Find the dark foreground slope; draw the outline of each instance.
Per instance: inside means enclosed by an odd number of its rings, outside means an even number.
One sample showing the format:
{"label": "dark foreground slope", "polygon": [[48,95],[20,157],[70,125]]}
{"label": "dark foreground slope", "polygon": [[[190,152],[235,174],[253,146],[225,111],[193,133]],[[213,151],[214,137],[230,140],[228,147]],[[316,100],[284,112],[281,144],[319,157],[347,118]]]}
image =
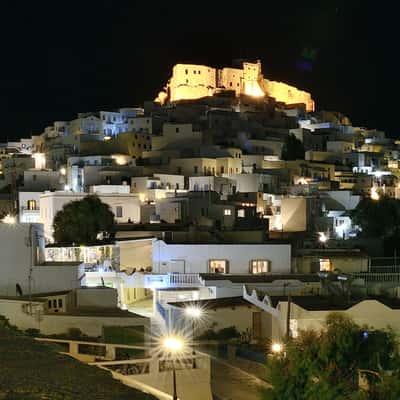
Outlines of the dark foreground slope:
{"label": "dark foreground slope", "polygon": [[96,367],[85,365],[67,356],[58,354],[56,346],[40,343],[29,337],[18,335],[6,328],[0,327],[0,400],[109,400],[154,400],[154,397],[126,386],[113,379],[111,374]]}

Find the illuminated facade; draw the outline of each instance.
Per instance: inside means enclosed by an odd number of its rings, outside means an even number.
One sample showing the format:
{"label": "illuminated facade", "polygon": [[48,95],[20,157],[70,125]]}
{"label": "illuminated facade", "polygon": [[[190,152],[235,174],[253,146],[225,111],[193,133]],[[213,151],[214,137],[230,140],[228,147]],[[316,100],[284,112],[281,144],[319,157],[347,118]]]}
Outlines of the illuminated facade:
{"label": "illuminated facade", "polygon": [[168,100],[171,102],[182,100],[191,100],[214,95],[217,91],[226,90],[234,91],[236,96],[247,95],[260,98],[267,96],[275,98],[277,102],[282,102],[289,105],[301,103],[305,104],[307,111],[314,111],[315,105],[310,93],[298,89],[283,82],[271,81],[263,77],[261,69],[261,61],[255,63],[243,62],[243,68],[228,68],[216,69],[208,66],[189,64],[176,64],[173,68],[172,76],[166,86],[164,91],[159,93],[156,101],[164,103]]}

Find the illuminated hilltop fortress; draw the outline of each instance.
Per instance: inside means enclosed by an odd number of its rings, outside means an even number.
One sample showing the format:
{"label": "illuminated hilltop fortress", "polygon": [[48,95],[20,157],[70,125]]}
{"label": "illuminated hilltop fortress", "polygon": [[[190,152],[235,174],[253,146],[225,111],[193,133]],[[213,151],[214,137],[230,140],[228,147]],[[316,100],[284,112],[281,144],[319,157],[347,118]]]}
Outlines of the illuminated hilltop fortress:
{"label": "illuminated hilltop fortress", "polygon": [[282,102],[289,105],[301,103],[306,104],[306,111],[314,111],[315,105],[310,93],[298,89],[283,82],[271,81],[263,77],[261,69],[261,63],[258,59],[257,63],[243,62],[243,68],[228,68],[216,69],[208,66],[189,64],[176,64],[173,68],[172,76],[165,87],[165,91],[160,92],[155,101],[162,103],[179,101],[180,100],[193,100],[208,96],[212,96],[217,92],[224,90],[230,90],[235,91],[237,97],[243,94],[258,97],[262,97],[267,96],[275,98],[277,102]]}

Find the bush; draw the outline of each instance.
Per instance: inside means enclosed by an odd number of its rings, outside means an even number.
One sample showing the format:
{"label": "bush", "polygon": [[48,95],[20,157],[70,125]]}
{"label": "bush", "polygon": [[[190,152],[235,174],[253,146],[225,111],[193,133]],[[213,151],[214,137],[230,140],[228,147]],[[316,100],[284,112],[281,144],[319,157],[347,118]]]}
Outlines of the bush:
{"label": "bush", "polygon": [[1,315],[0,316],[0,328],[4,328],[15,333],[21,333],[21,331],[15,325],[11,325],[9,322],[9,319]]}
{"label": "bush", "polygon": [[40,336],[40,330],[38,329],[33,328],[29,328],[25,330],[25,334],[29,336],[34,337]]}
{"label": "bush", "polygon": [[207,340],[226,340],[238,338],[240,337],[240,334],[234,326],[223,328],[216,332],[212,329],[209,329],[202,334],[198,336],[198,339]]}
{"label": "bush", "polygon": [[81,339],[84,335],[80,329],[78,328],[69,328],[67,332],[67,336],[71,338],[73,340],[77,340]]}
{"label": "bush", "polygon": [[232,326],[230,327],[224,328],[218,331],[217,335],[219,339],[229,339],[236,338],[240,337],[240,333],[237,331],[236,327]]}

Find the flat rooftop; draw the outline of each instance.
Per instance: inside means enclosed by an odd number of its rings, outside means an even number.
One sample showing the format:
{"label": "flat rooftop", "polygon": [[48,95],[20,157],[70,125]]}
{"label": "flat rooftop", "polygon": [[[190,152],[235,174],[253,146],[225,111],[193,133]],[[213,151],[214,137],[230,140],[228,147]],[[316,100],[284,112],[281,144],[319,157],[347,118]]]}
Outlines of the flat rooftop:
{"label": "flat rooftop", "polygon": [[172,302],[168,303],[169,305],[181,308],[184,308],[188,306],[197,306],[203,309],[231,308],[241,306],[252,307],[252,304],[247,301],[240,296],[234,296],[236,297],[231,297],[212,299],[199,300],[195,301],[176,302]]}
{"label": "flat rooftop", "polygon": [[254,275],[248,274],[200,274],[201,278],[206,281],[225,280],[231,281],[233,283],[271,283],[275,281],[282,280],[295,280],[303,282],[320,282],[320,277],[316,274],[258,274]]}
{"label": "flat rooftop", "polygon": [[[392,309],[400,309],[400,299],[377,296],[373,296],[361,299],[353,299],[348,302],[343,299],[339,299],[328,296],[291,296],[291,302],[309,311],[338,310],[346,310],[364,301],[373,300],[377,301]],[[288,300],[287,296],[270,296],[273,306],[276,307],[279,302],[287,302]]]}

